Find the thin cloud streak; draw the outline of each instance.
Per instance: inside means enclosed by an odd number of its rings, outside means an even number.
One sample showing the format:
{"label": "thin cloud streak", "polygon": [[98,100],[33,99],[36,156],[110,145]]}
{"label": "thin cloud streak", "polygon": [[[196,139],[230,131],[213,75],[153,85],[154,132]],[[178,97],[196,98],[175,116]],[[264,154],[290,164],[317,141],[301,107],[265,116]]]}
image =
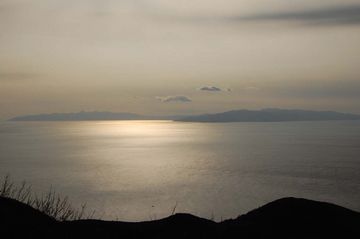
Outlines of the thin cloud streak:
{"label": "thin cloud streak", "polygon": [[241,16],[229,17],[228,20],[237,22],[256,21],[286,21],[302,23],[306,24],[323,25],[345,25],[360,24],[360,5],[356,5],[352,6],[341,6],[329,8],[317,9],[312,9],[300,11],[295,11],[272,13],[267,13],[245,16]]}
{"label": "thin cloud streak", "polygon": [[155,97],[159,100],[164,103],[171,103],[175,102],[182,103],[187,103],[192,102],[192,100],[186,96],[167,96],[165,97]]}
{"label": "thin cloud streak", "polygon": [[202,91],[217,92],[223,91],[221,90],[223,89],[213,86],[205,86],[203,87],[202,87],[198,90]]}
{"label": "thin cloud streak", "polygon": [[275,22],[283,22],[303,24],[303,25],[326,26],[353,25],[360,25],[360,5],[348,5],[346,6],[340,6],[312,9],[307,9],[299,11],[266,12],[249,15],[240,14],[236,15],[210,16],[174,16],[167,15],[166,18],[167,21],[173,20],[181,22],[185,22],[201,24],[233,24],[252,23]]}

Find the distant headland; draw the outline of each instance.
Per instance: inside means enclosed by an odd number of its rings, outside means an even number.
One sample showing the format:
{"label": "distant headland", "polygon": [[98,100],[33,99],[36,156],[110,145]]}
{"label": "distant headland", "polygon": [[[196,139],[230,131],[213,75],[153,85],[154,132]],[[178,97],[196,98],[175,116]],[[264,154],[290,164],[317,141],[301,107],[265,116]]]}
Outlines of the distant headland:
{"label": "distant headland", "polygon": [[129,113],[117,113],[101,111],[90,111],[92,112],[80,111],[82,112],[70,113],[59,113],[45,114],[41,114],[27,115],[19,116],[9,119],[9,121],[72,121],[93,120],[138,120],[145,119],[145,117],[137,114]]}
{"label": "distant headland", "polygon": [[273,122],[296,121],[319,121],[342,120],[360,120],[360,115],[347,113],[343,113],[332,111],[319,111],[295,109],[284,109],[268,108],[270,109],[252,110],[245,110],[247,109],[229,111],[211,114],[191,115],[150,116],[131,113],[123,113],[125,112],[118,113],[103,111],[94,111],[88,112],[84,111],[73,113],[63,113],[41,114],[27,115],[19,116],[9,119],[9,121],[83,121],[106,120],[172,120],[184,122]]}
{"label": "distant headland", "polygon": [[270,109],[254,110],[239,110],[229,111],[221,113],[211,114],[206,114],[194,116],[185,117],[177,120],[179,121],[194,122],[272,122],[295,121],[319,121],[342,120],[360,120],[360,115],[346,113],[342,113],[333,111],[317,111],[309,110],[287,109],[282,109],[268,108]]}

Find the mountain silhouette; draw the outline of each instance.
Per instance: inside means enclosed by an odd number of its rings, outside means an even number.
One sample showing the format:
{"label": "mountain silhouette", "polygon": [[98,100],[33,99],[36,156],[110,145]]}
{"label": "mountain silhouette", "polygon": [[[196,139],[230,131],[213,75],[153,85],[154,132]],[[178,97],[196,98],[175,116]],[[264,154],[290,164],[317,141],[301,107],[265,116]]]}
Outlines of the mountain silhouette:
{"label": "mountain silhouette", "polygon": [[213,221],[197,217],[190,214],[176,214],[163,219],[143,222],[127,222],[92,220],[58,221],[24,204],[12,199],[0,197],[0,225],[2,235],[10,235],[5,238],[127,238],[152,239],[173,238],[177,239],[190,238],[242,238],[247,239],[270,238],[293,238],[302,239],[315,238],[319,239],[340,238],[360,238],[360,213],[333,204],[297,198],[284,198],[274,201],[237,218],[223,221],[218,223]]}
{"label": "mountain silhouette", "polygon": [[270,122],[293,121],[316,121],[339,120],[360,120],[360,115],[350,114],[346,113],[342,113],[331,111],[321,111],[299,110],[277,109],[263,109],[261,110],[239,110],[229,111],[221,113],[211,114],[206,114],[186,117],[178,119],[178,121],[193,122]]}
{"label": "mountain silhouette", "polygon": [[83,121],[90,120],[140,120],[146,118],[143,116],[131,113],[117,113],[101,111],[102,112],[96,111],[88,112],[83,111],[75,113],[60,113],[46,114],[28,115],[20,116],[10,119],[10,121],[78,121],[85,120]]}
{"label": "mountain silhouette", "polygon": [[83,111],[75,113],[64,113],[42,114],[18,116],[8,120],[10,121],[80,121],[103,120],[171,120],[189,122],[270,122],[293,121],[314,121],[337,120],[360,120],[360,115],[336,112],[332,111],[321,111],[299,110],[277,109],[269,108],[271,109],[253,110],[237,110],[220,113],[197,115],[187,115],[151,116],[128,113],[117,113],[102,111],[97,111],[87,112]]}

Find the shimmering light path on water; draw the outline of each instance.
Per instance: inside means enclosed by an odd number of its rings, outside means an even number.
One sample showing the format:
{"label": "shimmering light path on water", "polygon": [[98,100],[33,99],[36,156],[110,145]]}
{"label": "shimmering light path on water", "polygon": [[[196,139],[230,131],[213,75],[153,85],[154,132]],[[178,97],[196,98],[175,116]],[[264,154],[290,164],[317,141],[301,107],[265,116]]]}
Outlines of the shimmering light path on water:
{"label": "shimmering light path on water", "polygon": [[0,122],[0,177],[8,172],[15,181],[27,180],[37,192],[46,192],[51,186],[64,195],[68,195],[76,205],[86,201],[89,208],[94,208],[102,218],[129,220],[145,220],[169,215],[173,207],[177,202],[177,211],[186,212],[209,218],[213,214],[216,219],[234,217],[269,201],[286,196],[291,196],[330,201],[360,211],[360,121],[320,122],[256,123],[227,123],[223,124],[187,123],[164,121],[92,121],[88,122]]}

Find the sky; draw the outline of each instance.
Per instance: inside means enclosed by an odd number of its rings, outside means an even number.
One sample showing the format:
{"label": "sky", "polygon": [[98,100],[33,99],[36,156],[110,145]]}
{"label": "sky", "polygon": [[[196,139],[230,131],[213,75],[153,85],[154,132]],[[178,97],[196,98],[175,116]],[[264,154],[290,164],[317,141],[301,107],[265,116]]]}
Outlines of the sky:
{"label": "sky", "polygon": [[180,0],[176,1],[164,0],[0,0],[0,120],[19,115],[57,112],[100,111],[128,112],[155,115],[192,114],[219,112],[236,109],[287,108],[296,108],[360,113],[360,2],[356,0],[256,0]]}

